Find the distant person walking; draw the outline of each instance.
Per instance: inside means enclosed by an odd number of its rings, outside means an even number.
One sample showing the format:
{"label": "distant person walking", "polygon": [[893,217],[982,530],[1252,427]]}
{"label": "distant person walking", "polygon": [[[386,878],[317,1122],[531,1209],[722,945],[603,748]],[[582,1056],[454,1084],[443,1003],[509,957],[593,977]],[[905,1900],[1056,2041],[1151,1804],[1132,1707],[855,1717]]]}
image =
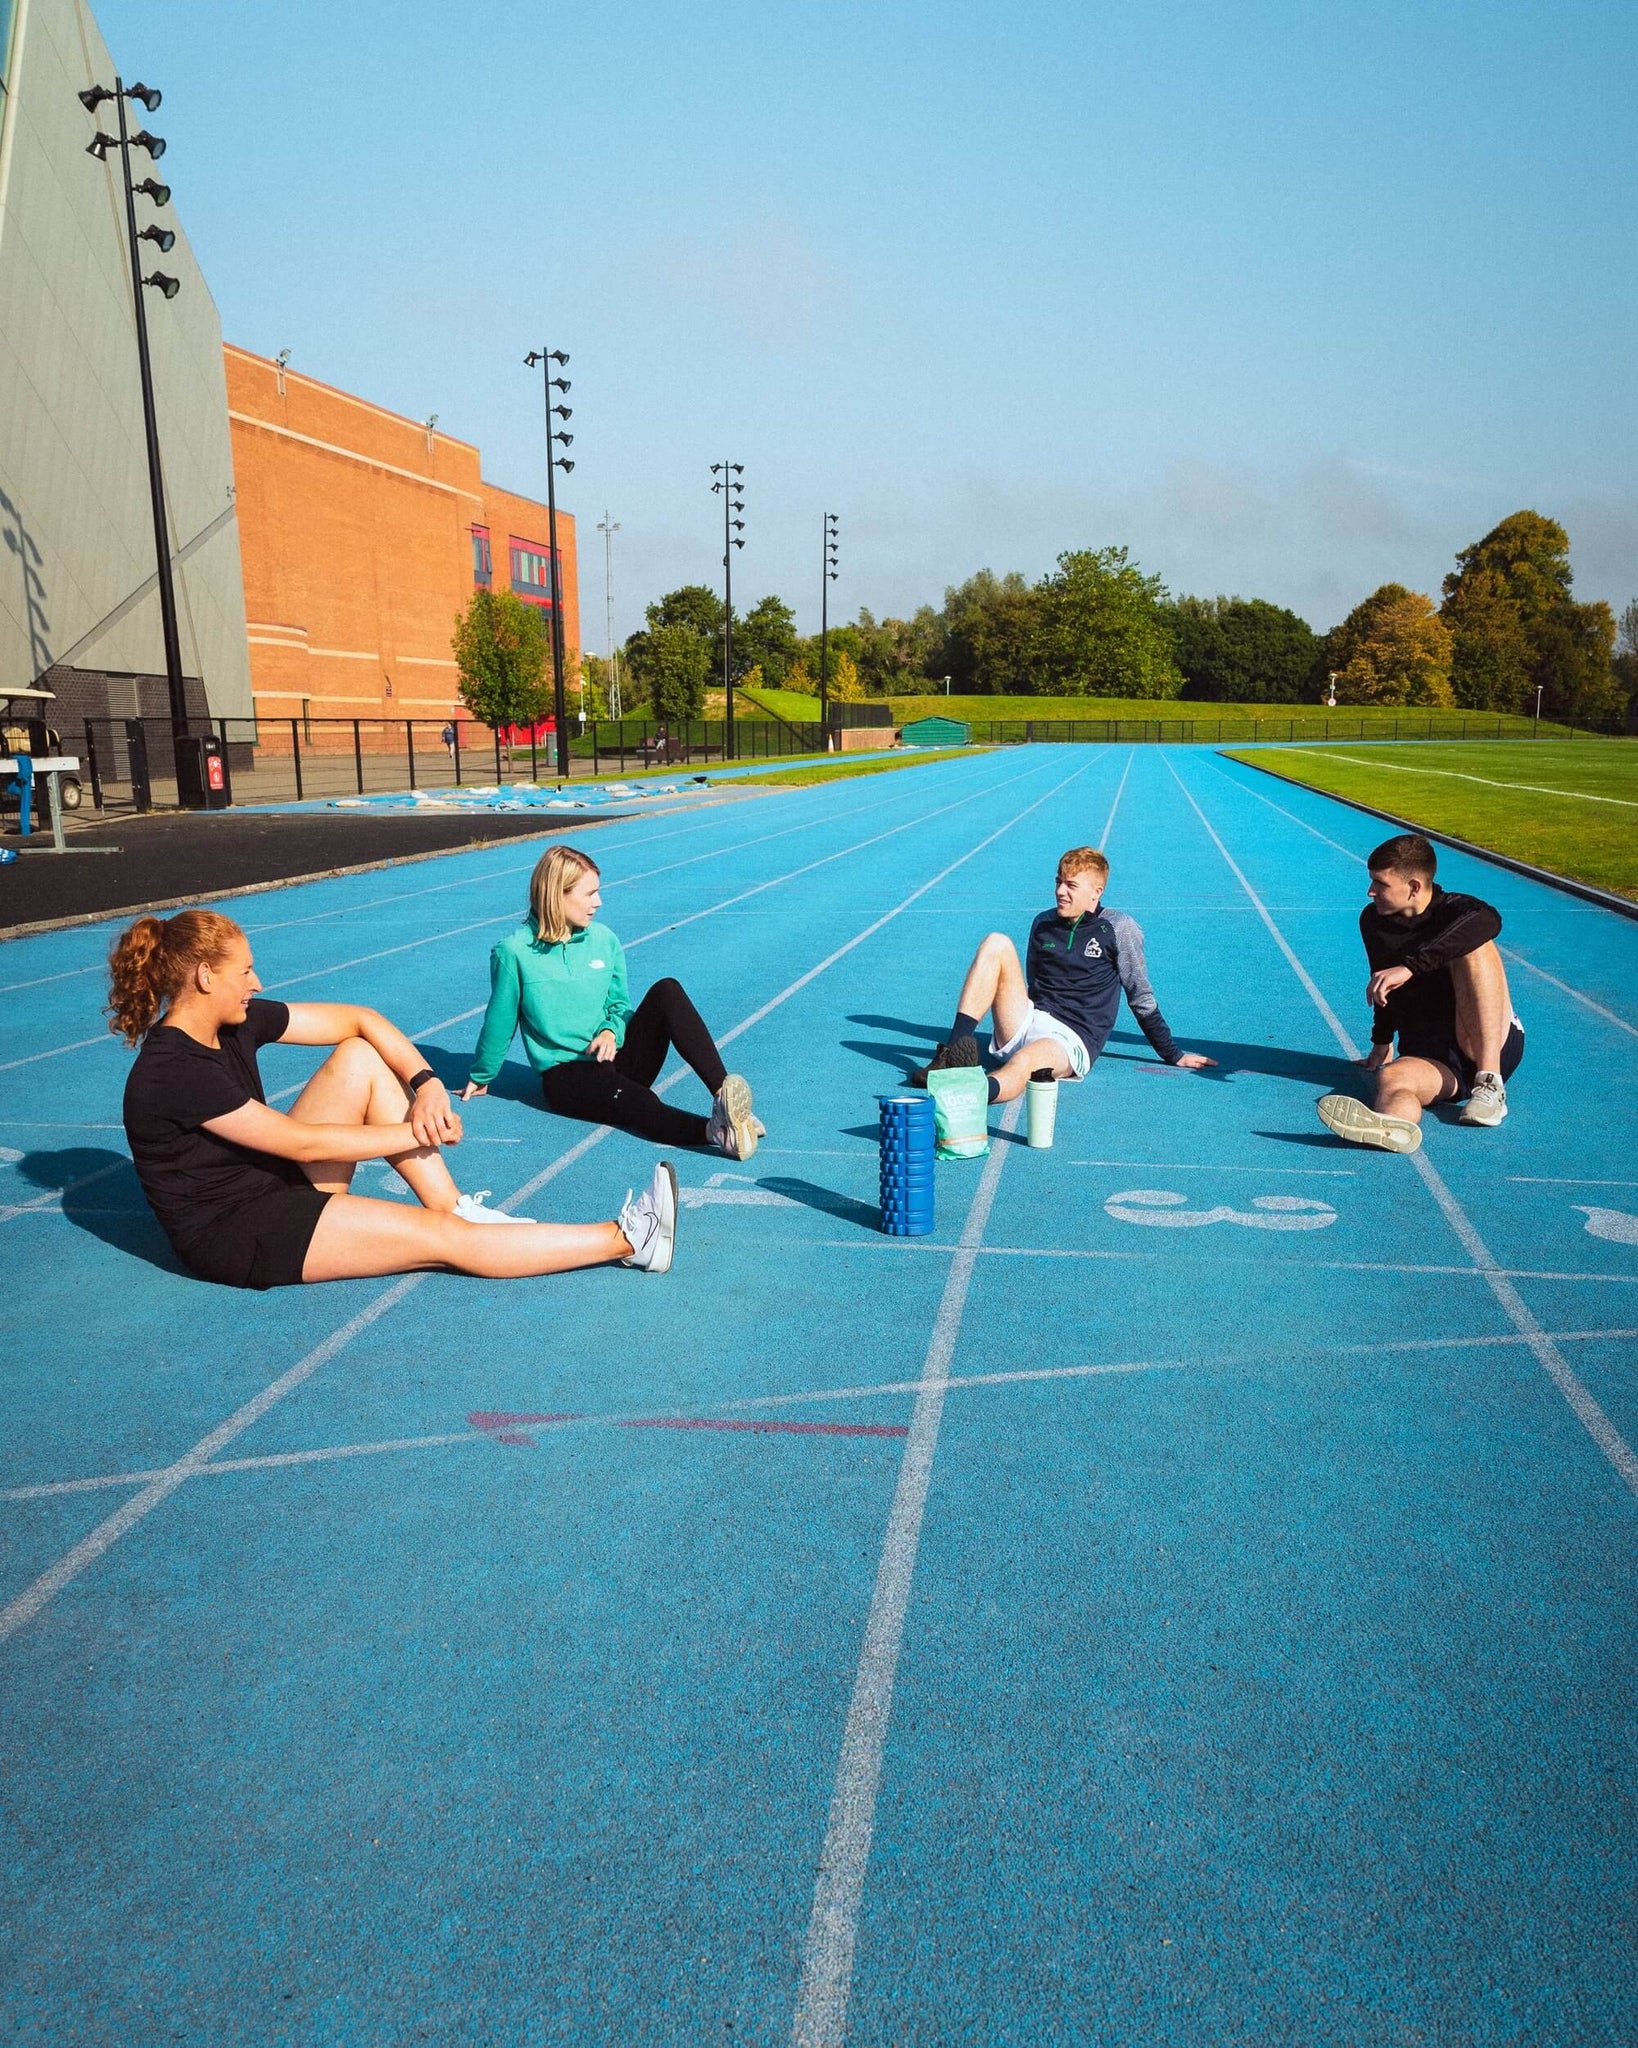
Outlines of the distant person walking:
{"label": "distant person walking", "polygon": [[[622,946],[613,931],[595,919],[601,904],[599,871],[587,854],[559,844],[542,856],[531,877],[529,912],[518,928],[492,950],[492,991],[462,1100],[483,1095],[499,1071],[519,1026],[548,1108],[567,1118],[608,1124],[659,1144],[708,1147],[731,1158],[750,1159],[764,1130],[753,1113],[751,1085],[740,1075],[728,1073],[708,1028],[679,982],[668,977],[654,984],[632,1011]],[[709,1117],[672,1107],[652,1087],[673,1047],[713,1096]]]}
{"label": "distant person walking", "polygon": [[441,738],[453,762],[455,757],[456,745],[456,731],[453,722],[446,722],[442,729]]}

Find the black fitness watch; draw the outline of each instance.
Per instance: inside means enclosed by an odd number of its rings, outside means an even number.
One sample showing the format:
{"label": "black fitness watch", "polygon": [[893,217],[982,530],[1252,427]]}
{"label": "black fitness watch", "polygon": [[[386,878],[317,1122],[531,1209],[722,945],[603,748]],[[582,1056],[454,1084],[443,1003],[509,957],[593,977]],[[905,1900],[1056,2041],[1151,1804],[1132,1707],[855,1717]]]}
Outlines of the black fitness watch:
{"label": "black fitness watch", "polygon": [[413,1097],[425,1083],[437,1078],[434,1070],[428,1067],[423,1069],[405,1083],[408,1090]]}

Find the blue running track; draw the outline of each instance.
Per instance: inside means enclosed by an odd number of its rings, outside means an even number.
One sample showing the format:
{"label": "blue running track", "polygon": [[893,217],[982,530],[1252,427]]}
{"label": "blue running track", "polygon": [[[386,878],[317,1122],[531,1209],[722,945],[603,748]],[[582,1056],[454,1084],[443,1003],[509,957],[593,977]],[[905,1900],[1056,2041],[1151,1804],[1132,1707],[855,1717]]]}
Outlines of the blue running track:
{"label": "blue running track", "polygon": [[[0,946],[0,1736],[4,1749],[0,2037],[15,2044],[763,2044],[1626,2048],[1637,2038],[1634,1573],[1638,1557],[1638,924],[1453,854],[1442,878],[1495,900],[1528,1051],[1498,1131],[1435,1120],[1414,1159],[1342,1148],[1312,1115],[1368,1031],[1356,923],[1374,821],[1200,750],[1037,747],[589,831],[636,986],[679,975],[753,1084],[770,1136],[751,1163],[687,1155],[677,1267],[492,1285],[436,1275],[238,1296],[181,1275],[139,1197],[118,1122],[127,1055],[100,1025],[105,927]],[[927,1055],[982,932],[1025,933],[1065,845],[1108,846],[1112,901],[1143,921],[1156,993],[1179,1038],[1223,1063],[1200,1076],[1159,1067],[1127,1015],[1086,1085],[1063,1090],[1055,1149],[1032,1154],[1002,1113],[987,1160],[940,1167],[935,1237],[890,1241],[875,1228],[874,1096]],[[456,1081],[476,1038],[490,945],[516,916],[536,847],[511,844],[243,900],[269,989],[378,1004]],[[540,1217],[605,1217],[653,1159],[636,1141],[551,1119],[521,1063],[469,1111],[456,1176]],[[274,1047],[263,1074],[287,1100],[318,1055]]]}

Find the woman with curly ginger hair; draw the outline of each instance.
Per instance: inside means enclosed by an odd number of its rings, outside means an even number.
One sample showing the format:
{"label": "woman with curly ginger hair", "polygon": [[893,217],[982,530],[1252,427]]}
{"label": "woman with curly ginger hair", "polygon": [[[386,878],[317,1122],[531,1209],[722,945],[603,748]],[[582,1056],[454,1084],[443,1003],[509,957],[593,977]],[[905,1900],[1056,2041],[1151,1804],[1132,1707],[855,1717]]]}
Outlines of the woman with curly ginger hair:
{"label": "woman with curly ginger hair", "polygon": [[[373,1008],[337,1003],[286,1004],[263,998],[247,936],[234,921],[211,911],[185,910],[167,920],[144,915],[122,934],[111,953],[110,1027],[139,1049],[124,1092],[124,1123],[139,1181],[180,1260],[197,1277],[251,1289],[437,1267],[495,1279],[553,1273],[616,1260],[660,1273],[669,1268],[675,1229],[675,1177],[666,1162],[615,1222],[575,1225],[537,1223],[483,1207],[483,1196],[461,1196],[442,1155],[463,1133],[447,1092],[409,1039]],[[270,1042],[335,1048],[285,1115],[267,1105],[257,1066],[257,1050]],[[387,1160],[414,1193],[420,1206],[356,1197],[348,1191],[356,1164]]]}

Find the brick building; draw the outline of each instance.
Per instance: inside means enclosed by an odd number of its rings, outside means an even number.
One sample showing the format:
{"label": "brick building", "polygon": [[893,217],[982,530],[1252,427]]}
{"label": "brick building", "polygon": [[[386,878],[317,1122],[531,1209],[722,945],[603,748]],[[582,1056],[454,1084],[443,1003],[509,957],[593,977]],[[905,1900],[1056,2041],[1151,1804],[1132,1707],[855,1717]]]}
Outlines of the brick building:
{"label": "brick building", "polygon": [[[466,715],[458,697],[450,637],[475,585],[507,589],[550,614],[553,592],[546,507],[483,481],[478,448],[229,344],[224,350],[253,697],[260,718],[435,719]],[[560,510],[557,523],[565,647],[571,661],[580,643],[574,518]]]}

